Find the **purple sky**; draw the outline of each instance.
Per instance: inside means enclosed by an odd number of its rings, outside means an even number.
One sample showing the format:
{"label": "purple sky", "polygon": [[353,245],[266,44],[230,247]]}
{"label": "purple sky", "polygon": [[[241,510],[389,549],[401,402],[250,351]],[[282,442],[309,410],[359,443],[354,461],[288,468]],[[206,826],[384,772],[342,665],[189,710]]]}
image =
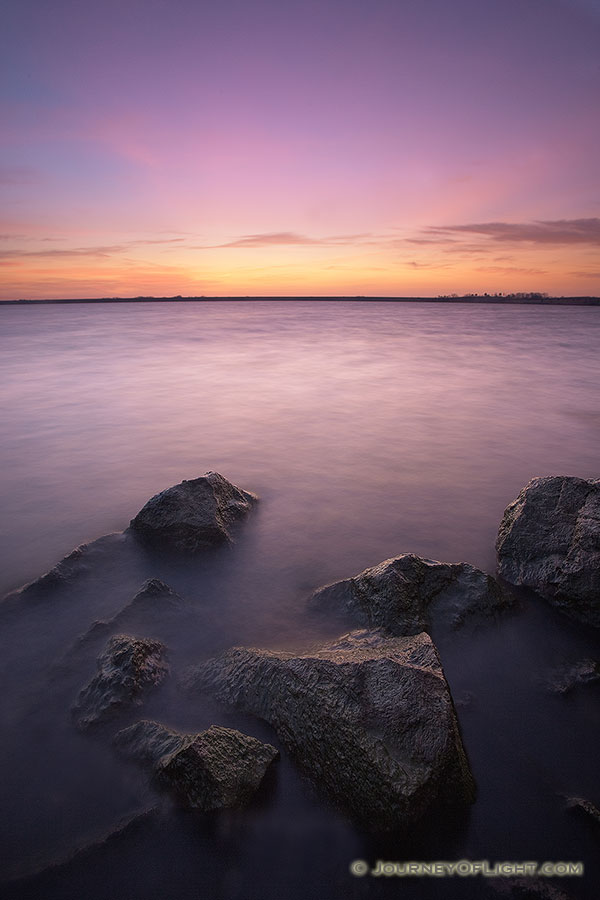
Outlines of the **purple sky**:
{"label": "purple sky", "polygon": [[185,0],[106,0],[101,4],[9,0],[3,17],[0,264],[3,277],[0,298],[156,294],[421,294],[473,290],[540,290],[562,294],[600,294],[600,191],[598,171],[600,136],[600,0],[394,0],[314,2],[251,0],[210,4]]}

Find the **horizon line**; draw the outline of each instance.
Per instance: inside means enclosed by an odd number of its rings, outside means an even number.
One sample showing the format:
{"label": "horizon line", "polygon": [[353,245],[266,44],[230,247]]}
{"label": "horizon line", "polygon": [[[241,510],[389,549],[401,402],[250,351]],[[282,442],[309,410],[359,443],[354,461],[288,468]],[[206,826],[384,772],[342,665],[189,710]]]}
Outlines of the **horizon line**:
{"label": "horizon line", "polygon": [[168,303],[226,301],[314,301],[325,302],[329,301],[406,302],[476,303],[558,305],[600,305],[600,297],[591,295],[552,296],[536,292],[519,292],[512,294],[481,294],[418,296],[339,295],[225,295],[221,296],[201,295],[184,297],[179,295],[157,297],[153,296],[70,298],[40,298],[0,299],[0,305],[35,305],[81,303],[141,303],[164,302]]}

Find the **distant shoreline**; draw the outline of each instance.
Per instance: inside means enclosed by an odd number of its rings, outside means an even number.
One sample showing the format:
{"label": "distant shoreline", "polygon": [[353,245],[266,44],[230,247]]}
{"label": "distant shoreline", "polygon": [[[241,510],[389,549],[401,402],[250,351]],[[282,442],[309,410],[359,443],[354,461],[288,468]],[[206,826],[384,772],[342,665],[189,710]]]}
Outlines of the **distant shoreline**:
{"label": "distant shoreline", "polygon": [[133,303],[170,303],[244,301],[307,301],[330,302],[340,301],[383,302],[424,302],[449,303],[536,305],[599,306],[600,297],[587,296],[575,297],[542,297],[528,298],[487,296],[429,297],[405,297],[353,296],[313,296],[307,295],[297,296],[241,296],[215,297],[211,296],[183,297],[179,296],[171,297],[99,298],[37,299],[0,300],[0,306],[17,305],[77,304]]}

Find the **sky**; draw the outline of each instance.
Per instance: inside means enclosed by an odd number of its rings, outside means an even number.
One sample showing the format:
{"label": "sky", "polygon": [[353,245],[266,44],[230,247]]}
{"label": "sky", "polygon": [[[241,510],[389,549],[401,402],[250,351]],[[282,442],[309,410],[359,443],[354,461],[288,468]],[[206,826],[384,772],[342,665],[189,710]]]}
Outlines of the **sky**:
{"label": "sky", "polygon": [[73,0],[5,0],[0,45],[0,299],[135,296],[341,295],[432,296],[445,293],[539,291],[557,295],[600,295],[600,0],[218,0],[105,0],[94,4]]}

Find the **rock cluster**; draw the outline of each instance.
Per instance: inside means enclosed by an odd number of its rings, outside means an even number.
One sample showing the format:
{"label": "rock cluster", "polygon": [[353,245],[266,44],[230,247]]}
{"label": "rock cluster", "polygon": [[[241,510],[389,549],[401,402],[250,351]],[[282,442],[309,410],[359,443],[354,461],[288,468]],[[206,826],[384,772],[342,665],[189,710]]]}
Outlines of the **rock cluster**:
{"label": "rock cluster", "polygon": [[185,682],[189,690],[210,691],[220,699],[268,721],[305,773],[338,805],[366,826],[376,830],[398,829],[417,821],[435,802],[464,803],[474,800],[474,785],[461,741],[453,704],[436,649],[426,633],[405,637],[393,637],[380,630],[353,632],[312,652],[298,654],[257,649],[236,648],[191,670]]}

